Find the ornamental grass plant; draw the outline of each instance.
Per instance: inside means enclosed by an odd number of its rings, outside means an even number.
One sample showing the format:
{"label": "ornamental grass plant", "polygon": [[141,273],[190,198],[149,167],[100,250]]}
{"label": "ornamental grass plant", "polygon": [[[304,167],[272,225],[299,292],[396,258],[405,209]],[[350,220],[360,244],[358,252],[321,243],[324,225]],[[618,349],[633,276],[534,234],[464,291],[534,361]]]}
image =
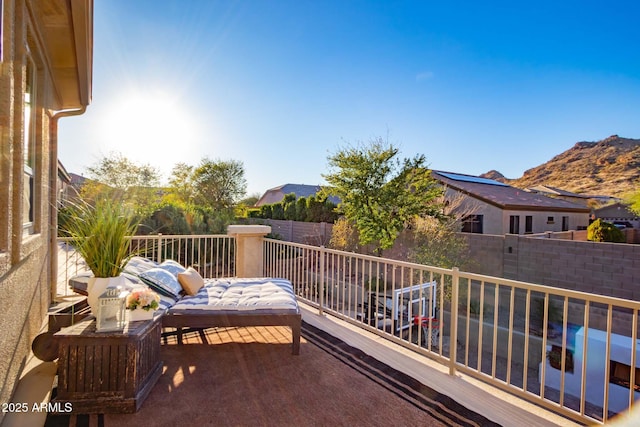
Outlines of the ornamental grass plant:
{"label": "ornamental grass plant", "polygon": [[133,213],[120,202],[113,200],[99,200],[94,205],[84,202],[79,202],[70,207],[66,214],[65,222],[61,226],[62,233],[70,238],[70,243],[85,261],[88,267],[96,278],[106,278],[119,276],[127,262],[132,257],[130,236],[135,234],[137,227]]}

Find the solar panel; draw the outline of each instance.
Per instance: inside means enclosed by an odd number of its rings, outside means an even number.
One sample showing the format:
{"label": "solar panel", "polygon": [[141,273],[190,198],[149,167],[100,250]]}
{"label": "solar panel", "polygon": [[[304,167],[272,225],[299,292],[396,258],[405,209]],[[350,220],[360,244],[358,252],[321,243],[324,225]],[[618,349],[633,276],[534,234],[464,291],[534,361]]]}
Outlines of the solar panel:
{"label": "solar panel", "polygon": [[497,181],[486,178],[471,176],[452,173],[444,172],[436,172],[439,174],[447,178],[458,181],[474,183],[502,186],[508,187],[508,185]]}

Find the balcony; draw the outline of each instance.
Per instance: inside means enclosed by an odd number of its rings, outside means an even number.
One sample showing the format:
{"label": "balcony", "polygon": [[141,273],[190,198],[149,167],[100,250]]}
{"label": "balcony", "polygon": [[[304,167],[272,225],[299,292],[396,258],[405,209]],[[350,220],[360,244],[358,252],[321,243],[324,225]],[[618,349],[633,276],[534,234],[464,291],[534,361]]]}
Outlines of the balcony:
{"label": "balcony", "polygon": [[[250,260],[266,276],[287,278],[292,282],[303,309],[303,320],[451,398],[467,408],[503,425],[570,425],[574,423],[606,423],[617,414],[622,414],[640,397],[637,359],[638,315],[640,303],[480,275],[286,242],[259,237],[260,252]],[[155,236],[135,237],[135,246],[147,256],[160,261],[167,258],[176,259],[184,265],[195,265],[205,278],[235,276],[246,252],[245,236]],[[65,283],[83,267],[65,248],[60,257],[60,282]],[[69,289],[64,286],[58,292],[66,295]]]}

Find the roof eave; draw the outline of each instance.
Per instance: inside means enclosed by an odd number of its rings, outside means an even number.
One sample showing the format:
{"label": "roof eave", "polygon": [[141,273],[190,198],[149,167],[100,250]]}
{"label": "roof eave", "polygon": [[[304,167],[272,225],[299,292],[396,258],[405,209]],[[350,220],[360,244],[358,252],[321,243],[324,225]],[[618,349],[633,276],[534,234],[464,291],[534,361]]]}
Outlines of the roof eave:
{"label": "roof eave", "polygon": [[34,3],[37,13],[42,18],[41,31],[42,42],[45,46],[48,53],[48,61],[56,97],[55,105],[50,106],[56,110],[67,110],[80,109],[90,104],[92,95],[93,37],[93,0],[54,0],[50,3]]}

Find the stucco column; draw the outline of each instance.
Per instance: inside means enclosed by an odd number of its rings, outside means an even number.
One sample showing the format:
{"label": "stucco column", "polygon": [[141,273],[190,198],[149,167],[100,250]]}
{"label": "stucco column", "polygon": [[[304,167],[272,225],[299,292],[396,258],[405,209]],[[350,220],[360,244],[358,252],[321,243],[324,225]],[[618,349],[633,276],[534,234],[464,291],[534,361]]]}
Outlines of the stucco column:
{"label": "stucco column", "polygon": [[263,276],[263,238],[271,232],[271,227],[264,225],[229,225],[227,231],[228,235],[235,237],[236,241],[236,277],[259,277]]}

